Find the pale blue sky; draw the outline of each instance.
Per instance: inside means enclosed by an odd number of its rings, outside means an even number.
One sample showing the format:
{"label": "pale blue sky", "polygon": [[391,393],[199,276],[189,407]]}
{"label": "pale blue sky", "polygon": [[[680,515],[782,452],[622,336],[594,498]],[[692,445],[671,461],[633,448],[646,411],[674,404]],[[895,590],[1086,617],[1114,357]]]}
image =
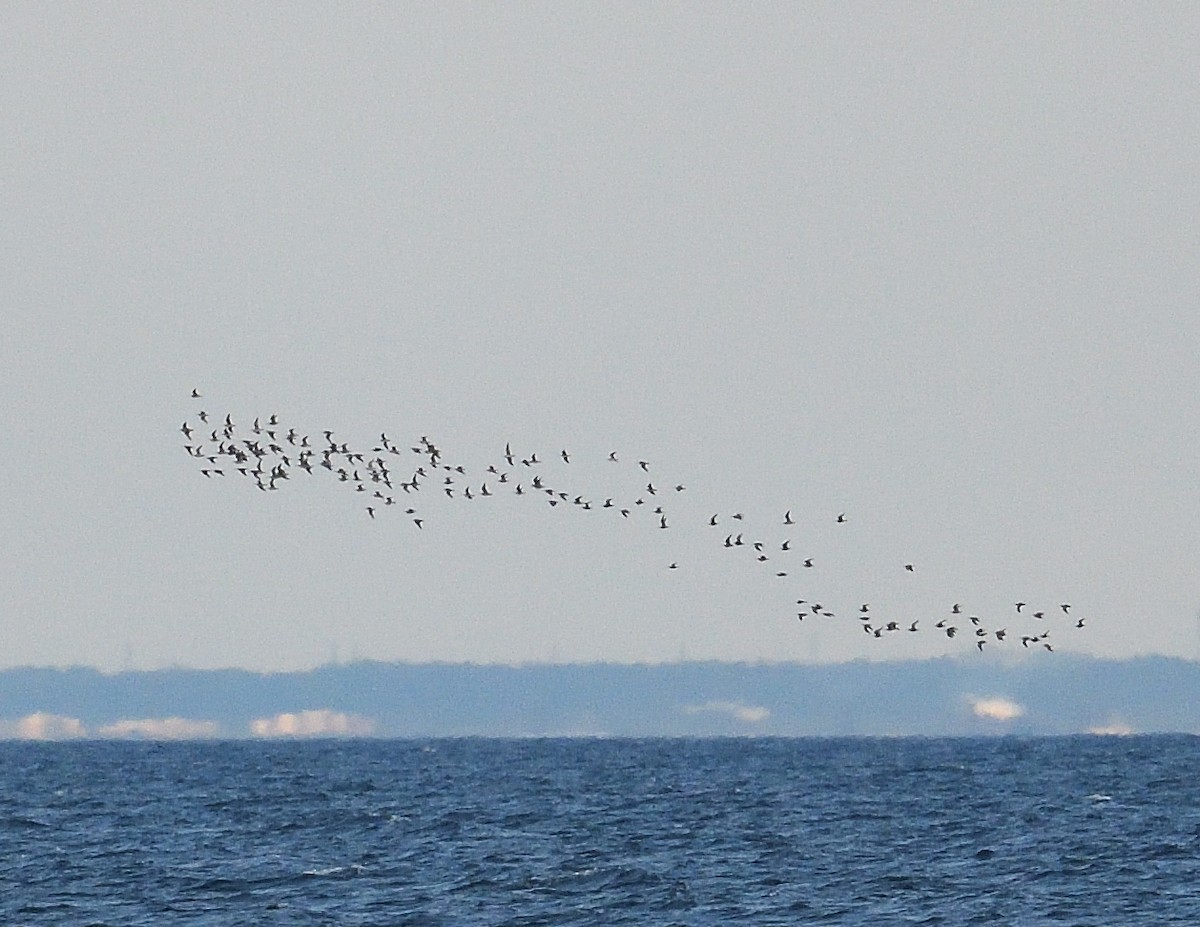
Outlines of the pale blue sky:
{"label": "pale blue sky", "polygon": [[[1055,638],[1061,649],[1102,655],[1199,653],[1200,243],[1199,14],[1189,5],[637,5],[6,6],[0,14],[3,336],[0,341],[0,412],[8,441],[0,466],[0,664],[292,668],[354,657],[496,661],[893,658],[971,650],[929,633],[867,639],[851,614],[861,603],[928,626],[954,602],[1004,624],[1015,600],[1073,604],[1088,628]],[[671,533],[505,497],[490,508],[434,504],[420,534],[401,518],[369,519],[354,493],[315,477],[268,496],[244,481],[205,481],[179,445],[194,386],[211,412],[247,423],[272,411],[314,435],[329,427],[354,444],[432,436],[451,460],[479,468],[498,459],[506,441],[547,458],[570,447],[573,485],[594,493],[634,491],[604,458],[648,458],[663,480],[682,481]],[[804,527],[795,544],[819,561],[801,585],[837,605],[839,620],[797,623],[789,590],[747,561],[733,562],[707,529],[708,515],[743,510],[759,536],[774,538],[789,507]]]}

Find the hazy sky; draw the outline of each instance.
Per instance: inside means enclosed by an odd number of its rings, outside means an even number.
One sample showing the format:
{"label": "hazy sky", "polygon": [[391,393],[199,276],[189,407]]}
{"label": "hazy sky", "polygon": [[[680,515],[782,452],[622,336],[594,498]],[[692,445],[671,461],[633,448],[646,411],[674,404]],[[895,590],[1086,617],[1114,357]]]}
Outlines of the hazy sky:
{"label": "hazy sky", "polygon": [[[896,4],[144,5],[7,4],[0,13],[0,279],[4,280],[0,358],[0,664],[301,668],[336,658],[476,661],[895,658],[974,650],[930,632],[871,639],[857,628],[857,606],[928,627],[955,602],[1002,625],[1016,602],[1071,603],[1088,627],[1055,635],[1060,649],[1109,656],[1200,652],[1200,225],[1200,13],[1191,5]],[[505,443],[547,460],[545,474],[591,495],[637,493],[639,457],[674,494],[671,529],[506,495],[481,505],[426,499],[424,529],[390,513],[372,521],[353,492],[317,476],[262,494],[247,479],[205,479],[180,446],[196,387],[208,412],[245,424],[271,413],[315,436],[326,427],[364,449],[384,430],[405,447],[423,433],[473,471],[499,460]],[[720,547],[729,515],[744,511],[747,537],[789,538],[816,566],[783,579]],[[793,601],[809,593],[837,606],[838,619],[797,621]],[[1013,659],[1054,659],[1010,646]]]}

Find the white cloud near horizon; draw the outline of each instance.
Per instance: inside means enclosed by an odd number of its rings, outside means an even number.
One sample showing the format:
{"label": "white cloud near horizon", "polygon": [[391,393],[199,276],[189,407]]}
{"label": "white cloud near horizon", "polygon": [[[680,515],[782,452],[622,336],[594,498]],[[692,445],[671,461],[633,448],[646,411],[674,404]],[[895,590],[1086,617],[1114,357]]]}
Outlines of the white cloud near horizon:
{"label": "white cloud near horizon", "polygon": [[207,739],[217,737],[220,732],[219,725],[215,721],[189,719],[180,717],[125,719],[100,727],[96,731],[96,736],[104,738],[127,739],[172,740]]}
{"label": "white cloud near horizon", "polygon": [[363,716],[326,709],[314,709],[293,713],[281,713],[274,716],[253,719],[250,723],[250,730],[253,736],[267,738],[347,736],[371,736],[376,728],[375,720]]}
{"label": "white cloud near horizon", "polygon": [[1087,734],[1110,736],[1126,736],[1135,733],[1134,728],[1127,723],[1117,718],[1112,718],[1107,723],[1093,726],[1087,729]]}
{"label": "white cloud near horizon", "polygon": [[1025,711],[1024,707],[1015,701],[1001,697],[980,697],[970,696],[968,699],[975,717],[994,721],[1005,722],[1013,720],[1024,715]]}
{"label": "white cloud near horizon", "polygon": [[743,723],[754,724],[764,721],[770,716],[770,710],[764,706],[748,705],[740,701],[711,700],[702,704],[684,706],[683,711],[690,715],[704,713],[723,714]]}
{"label": "white cloud near horizon", "polygon": [[87,736],[87,730],[80,719],[46,712],[36,712],[13,722],[0,722],[0,737],[11,739],[46,741],[76,739]]}
{"label": "white cloud near horizon", "polygon": [[56,741],[87,738],[108,739],[184,740],[212,738],[220,735],[218,722],[177,717],[160,718],[122,719],[90,730],[79,718],[45,712],[36,712],[14,721],[0,721],[0,738],[8,739],[42,741]]}

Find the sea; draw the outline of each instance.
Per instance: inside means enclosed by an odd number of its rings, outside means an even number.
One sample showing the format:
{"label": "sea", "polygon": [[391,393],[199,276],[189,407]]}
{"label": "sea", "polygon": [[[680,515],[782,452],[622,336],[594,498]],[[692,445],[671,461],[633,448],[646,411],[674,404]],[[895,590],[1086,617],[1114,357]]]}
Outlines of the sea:
{"label": "sea", "polygon": [[1040,738],[654,739],[511,739],[0,743],[0,924],[6,925],[493,925],[1065,925],[1200,925],[1200,737],[1166,735]]}

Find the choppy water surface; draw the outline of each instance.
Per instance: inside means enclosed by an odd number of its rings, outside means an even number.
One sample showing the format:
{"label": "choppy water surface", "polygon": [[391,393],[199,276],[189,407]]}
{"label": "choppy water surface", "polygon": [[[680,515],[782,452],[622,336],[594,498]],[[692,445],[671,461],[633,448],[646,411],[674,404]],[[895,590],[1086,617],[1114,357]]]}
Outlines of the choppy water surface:
{"label": "choppy water surface", "polygon": [[526,925],[601,924],[1046,924],[1069,925],[1200,924],[1200,738],[1165,736],[1132,738],[808,740],[450,740],[381,742],[136,744],[128,743],[0,744],[0,924],[150,924]]}

